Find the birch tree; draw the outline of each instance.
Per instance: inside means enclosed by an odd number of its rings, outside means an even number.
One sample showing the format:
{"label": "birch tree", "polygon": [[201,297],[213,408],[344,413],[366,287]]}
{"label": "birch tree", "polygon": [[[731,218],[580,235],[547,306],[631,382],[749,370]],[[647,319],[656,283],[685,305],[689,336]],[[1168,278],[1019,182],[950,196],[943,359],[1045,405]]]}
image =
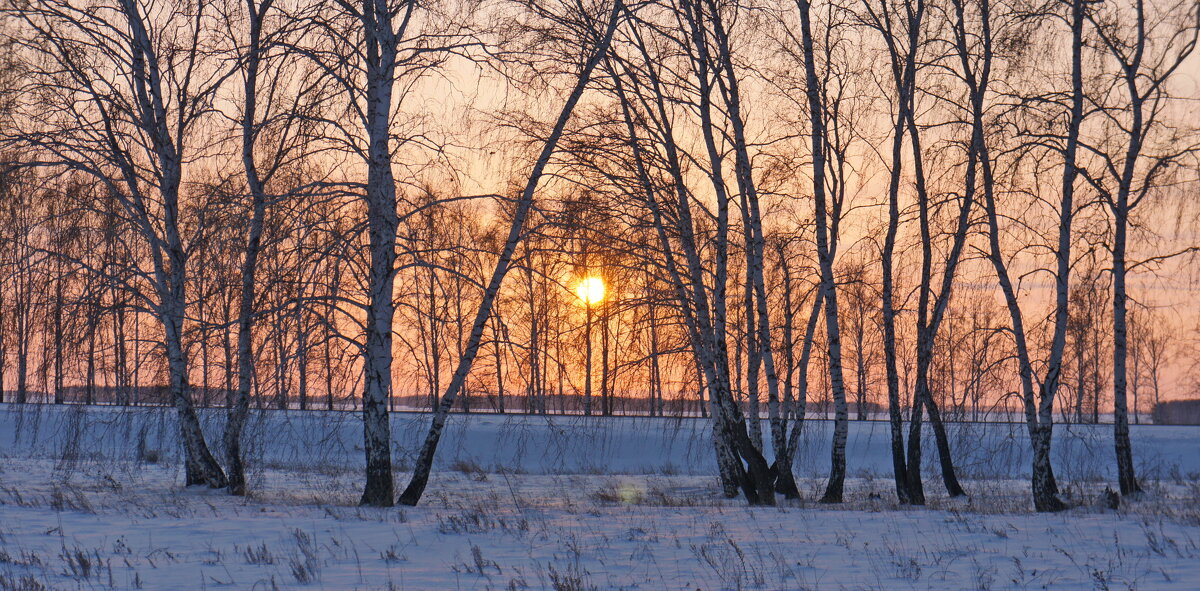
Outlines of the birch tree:
{"label": "birch tree", "polygon": [[[922,406],[928,414],[934,430],[944,484],[950,496],[963,496],[965,492],[957,480],[947,437],[930,385],[930,371],[939,330],[951,301],[957,269],[970,231],[977,187],[979,148],[974,128],[970,126],[965,176],[956,211],[951,210],[954,225],[951,231],[951,241],[938,277],[934,277],[933,231],[931,227],[934,204],[927,184],[920,132],[912,107],[907,113],[907,129],[912,151],[911,159],[914,169],[919,229],[922,246],[917,318],[917,365],[913,413],[910,422],[908,465],[910,494],[913,502],[922,502],[924,495],[920,480],[920,431]],[[973,110],[977,102],[981,111],[990,76],[990,56],[985,49],[981,60],[970,59],[979,53],[969,45],[969,36],[962,5],[956,3],[952,27],[961,72]],[[925,9],[919,1],[917,8],[909,14],[909,29],[920,29],[920,14]]]}
{"label": "birch tree", "polygon": [[[1069,317],[1070,279],[1073,239],[1072,231],[1076,209],[1074,194],[1079,171],[1077,160],[1080,130],[1084,121],[1083,44],[1087,5],[1083,0],[1073,0],[1064,5],[1065,14],[1026,15],[1035,23],[1046,19],[1060,20],[1066,24],[1071,40],[1068,89],[1054,94],[1032,95],[1030,102],[1064,120],[1047,138],[1045,150],[1061,155],[1061,190],[1054,208],[1056,237],[1052,249],[1054,265],[1054,293],[1050,343],[1042,380],[1036,378],[1030,344],[1031,339],[1018,298],[1018,289],[1002,246],[1002,234],[995,182],[998,177],[986,143],[980,145],[981,178],[988,228],[989,258],[995,271],[1010,317],[1012,335],[1016,350],[1024,413],[1032,448],[1031,485],[1035,509],[1040,512],[1060,511],[1067,507],[1058,497],[1058,487],[1052,468],[1050,454],[1053,430],[1053,410],[1060,383]],[[985,124],[978,109],[973,108],[972,122],[977,136]],[[1027,140],[1037,146],[1037,140]]]}
{"label": "birch tree", "polygon": [[819,299],[823,306],[830,384],[836,407],[835,425],[831,455],[831,471],[822,502],[838,503],[842,501],[846,466],[845,449],[848,433],[848,411],[846,405],[834,263],[836,235],[831,232],[838,213],[831,210],[828,178],[829,154],[828,118],[819,80],[817,57],[819,49],[815,40],[813,21],[813,4],[808,0],[796,0],[795,4],[800,18],[800,53],[804,75],[808,115],[811,163],[811,178],[814,209],[816,248],[821,279]]}
{"label": "birch tree", "polygon": [[1112,296],[1114,439],[1119,488],[1122,496],[1142,492],[1135,474],[1128,422],[1128,362],[1129,352],[1128,305],[1128,274],[1140,264],[1130,260],[1130,233],[1136,211],[1160,190],[1172,165],[1200,147],[1185,140],[1164,118],[1166,106],[1171,102],[1170,83],[1195,49],[1200,26],[1200,5],[1193,0],[1158,6],[1137,0],[1128,3],[1115,3],[1085,12],[1108,58],[1116,66],[1111,97],[1095,97],[1118,102],[1101,106],[1109,136],[1103,144],[1088,142],[1083,147],[1101,160],[1100,173],[1085,178],[1100,195],[1110,214],[1113,233],[1111,247]]}
{"label": "birch tree", "polygon": [[71,0],[45,0],[7,11],[21,21],[26,33],[17,43],[29,61],[28,76],[17,92],[23,97],[21,123],[2,132],[8,147],[28,149],[37,154],[34,165],[71,171],[90,177],[118,199],[122,211],[150,255],[150,268],[135,271],[148,290],[131,289],[162,326],[172,400],[177,410],[188,485],[204,484],[217,489],[226,485],[225,474],[208,449],[190,397],[187,353],[184,345],[189,251],[183,230],[185,210],[181,197],[194,137],[210,112],[212,97],[229,73],[206,58],[211,47],[212,8],[204,0],[150,6],[130,0],[86,6]]}
{"label": "birch tree", "polygon": [[[248,414],[254,368],[253,333],[258,314],[259,257],[263,249],[264,226],[268,210],[289,191],[276,180],[301,164],[310,153],[306,148],[309,137],[301,123],[312,119],[311,107],[322,88],[299,70],[296,53],[288,48],[292,39],[290,19],[275,7],[274,0],[245,0],[243,10],[237,10],[235,4],[229,5],[226,20],[230,25],[229,41],[237,47],[235,54],[242,85],[233,102],[240,106],[235,120],[249,211],[240,276],[240,292],[237,305],[237,390],[229,410],[223,436],[230,494],[241,495],[246,493],[244,460],[241,449],[242,434]],[[246,29],[234,28],[233,24],[244,20]]]}
{"label": "birch tree", "polygon": [[365,314],[363,346],[363,414],[366,481],[360,503],[373,506],[391,506],[394,502],[388,407],[392,394],[394,290],[397,268],[397,230],[402,217],[397,207],[397,182],[412,182],[408,177],[397,179],[395,153],[437,149],[436,142],[404,121],[406,102],[416,91],[417,81],[436,72],[451,57],[465,54],[478,44],[458,21],[452,6],[411,0],[332,0],[309,7],[295,16],[311,30],[298,47],[336,87],[334,106],[319,121],[332,148],[360,162],[365,180],[348,184],[349,190],[363,200],[369,259],[364,303],[342,300]]}

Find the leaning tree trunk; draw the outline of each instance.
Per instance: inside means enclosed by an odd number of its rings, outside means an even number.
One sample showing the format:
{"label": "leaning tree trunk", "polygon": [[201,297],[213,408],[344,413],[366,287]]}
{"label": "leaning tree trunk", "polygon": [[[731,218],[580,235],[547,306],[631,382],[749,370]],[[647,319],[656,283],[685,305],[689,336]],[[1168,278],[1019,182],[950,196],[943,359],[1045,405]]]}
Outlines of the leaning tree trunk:
{"label": "leaning tree trunk", "polygon": [[892,153],[892,168],[889,184],[889,209],[888,224],[881,256],[882,278],[882,308],[883,344],[888,400],[891,457],[893,465],[893,475],[898,500],[902,505],[915,503],[909,490],[905,452],[897,354],[896,313],[894,302],[894,255],[900,218],[899,207],[899,186],[901,171],[904,130],[903,120],[908,116],[903,110],[906,103],[902,101],[901,108],[894,130]]}
{"label": "leaning tree trunk", "polygon": [[926,407],[935,438],[935,445],[938,452],[943,483],[950,497],[966,496],[966,492],[958,481],[950,448],[948,435],[938,407],[929,390],[927,390],[925,396]]}
{"label": "leaning tree trunk", "polygon": [[795,415],[788,441],[787,454],[788,463],[786,472],[777,468],[779,476],[787,480],[781,484],[786,489],[784,493],[786,498],[799,498],[799,493],[791,466],[797,454],[805,420],[808,394],[808,380],[811,356],[817,327],[823,306],[823,297],[820,289],[817,288],[801,345],[801,356],[797,363],[798,377],[796,385],[795,407]]}
{"label": "leaning tree trunk", "polygon": [[784,358],[784,378],[781,382],[781,392],[771,396],[770,415],[773,449],[775,456],[774,468],[775,478],[775,492],[782,494],[788,499],[799,499],[799,492],[793,473],[794,455],[789,444],[788,425],[790,419],[799,424],[803,421],[802,415],[795,412],[793,380],[796,364],[793,350],[795,316],[794,289],[784,246],[781,242],[778,247],[779,253],[779,269],[782,274],[783,296],[782,350]]}
{"label": "leaning tree trunk", "polygon": [[591,78],[592,73],[596,66],[606,55],[624,8],[623,0],[616,0],[608,20],[607,27],[593,53],[583,67],[572,90],[555,123],[532,170],[515,209],[508,236],[480,302],[467,343],[455,372],[433,415],[431,425],[419,453],[410,482],[399,498],[401,504],[415,506],[419,501],[427,485],[435,453],[450,409],[462,389],[480,347],[480,341],[502,282],[509,268],[517,245],[521,238],[524,224],[533,205],[534,195],[541,178],[573,112]]}

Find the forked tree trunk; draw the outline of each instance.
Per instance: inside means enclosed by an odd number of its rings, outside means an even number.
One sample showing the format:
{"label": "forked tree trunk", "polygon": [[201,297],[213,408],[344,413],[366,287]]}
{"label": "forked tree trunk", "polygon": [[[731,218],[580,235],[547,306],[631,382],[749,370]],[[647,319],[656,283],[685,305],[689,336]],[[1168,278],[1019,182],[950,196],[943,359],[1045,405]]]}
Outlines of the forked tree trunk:
{"label": "forked tree trunk", "polygon": [[233,495],[245,495],[247,491],[242,446],[243,431],[248,415],[254,369],[253,351],[254,305],[256,297],[256,277],[266,210],[266,194],[255,159],[256,120],[259,76],[262,57],[262,27],[264,14],[269,8],[270,0],[261,4],[251,1],[247,2],[250,32],[244,82],[245,103],[241,120],[241,157],[252,202],[246,246],[242,267],[237,327],[237,394],[226,394],[232,398],[227,415],[223,437],[228,475],[228,492]]}
{"label": "forked tree trunk", "polygon": [[[964,1],[955,0],[956,42],[958,53],[970,91],[972,151],[977,160],[981,177],[980,181],[988,229],[989,249],[986,256],[993,266],[1009,314],[1018,366],[1018,373],[1029,435],[1033,452],[1031,482],[1036,510],[1041,511],[1056,511],[1066,507],[1056,496],[1058,492],[1050,462],[1050,448],[1052,433],[1053,392],[1042,391],[1040,406],[1034,384],[1034,374],[1022,312],[1000,243],[1000,228],[994,188],[994,176],[989,148],[986,142],[986,126],[984,116],[984,96],[988,85],[992,54],[991,8],[989,0],[982,0],[980,6],[982,32],[978,37],[983,52],[977,71],[969,67],[971,61],[964,21]],[[1065,329],[1065,276],[1060,265],[1055,329]],[[1065,201],[1064,217],[1060,219],[1060,238],[1064,226],[1069,239],[1070,217],[1070,200]],[[1079,39],[1075,38],[1075,59],[1078,66]],[[1066,251],[1059,250],[1058,255],[1069,258],[1069,240]],[[1057,372],[1046,376],[1057,381]],[[1073,113],[1073,127],[1077,122]]]}
{"label": "forked tree trunk", "polygon": [[[693,337],[693,347],[703,358],[702,362],[710,384],[710,393],[720,412],[712,416],[719,425],[719,432],[745,463],[740,469],[746,474],[742,484],[743,491],[750,504],[774,505],[774,478],[764,457],[747,432],[744,414],[733,399],[728,352],[727,292],[730,220],[730,198],[723,171],[725,157],[718,145],[714,114],[724,113],[713,101],[715,90],[724,98],[729,122],[733,125],[735,136],[740,135],[739,101],[734,80],[728,76],[731,60],[720,11],[713,2],[694,1],[683,4],[681,13],[690,35],[692,68],[697,86],[697,107],[709,168],[708,174],[716,201],[715,231],[712,239],[714,258],[711,298],[706,295],[694,305],[695,317],[688,328]],[[694,295],[705,294],[705,279],[696,252],[688,252],[688,268]],[[744,178],[749,172],[743,148],[736,151],[735,176],[744,193],[754,189]],[[678,187],[683,186],[675,159],[670,165]],[[717,55],[711,54],[710,39],[715,39]],[[680,224],[691,225],[690,213]],[[745,144],[743,138],[734,142]]]}
{"label": "forked tree trunk", "polygon": [[901,113],[897,116],[898,122],[894,127],[892,168],[889,185],[889,210],[887,230],[881,256],[882,278],[882,295],[881,299],[883,332],[883,346],[888,403],[890,443],[894,482],[898,500],[902,504],[912,504],[916,502],[909,490],[905,451],[897,353],[896,312],[894,301],[894,250],[896,245],[899,223],[899,187],[904,127],[902,121],[907,115],[903,111],[907,102],[901,101]]}
{"label": "forked tree trunk", "polygon": [[[1129,122],[1121,130],[1128,136],[1115,198],[1110,194],[1104,195],[1115,222],[1112,250],[1113,296],[1113,357],[1114,439],[1119,487],[1123,495],[1141,493],[1141,488],[1136,478],[1128,422],[1127,393],[1128,334],[1127,317],[1128,231],[1131,213],[1157,185],[1155,178],[1193,148],[1173,154],[1155,156],[1143,154],[1146,139],[1156,128],[1155,120],[1166,95],[1161,90],[1195,51],[1200,33],[1200,7],[1190,6],[1186,21],[1180,22],[1177,31],[1161,50],[1161,58],[1147,54],[1157,46],[1148,35],[1156,23],[1147,23],[1145,0],[1137,0],[1134,4],[1136,17],[1134,23],[1099,22],[1094,13],[1089,16],[1105,46],[1118,63],[1129,102]],[[1135,356],[1133,395],[1135,423],[1138,417],[1139,356]],[[1124,30],[1133,30],[1133,39],[1117,39]],[[1138,190],[1133,189],[1140,167],[1143,171]],[[1173,145],[1168,149],[1173,152],[1179,148]]]}
{"label": "forked tree trunk", "polygon": [[363,69],[366,85],[364,98],[366,105],[364,124],[367,140],[366,222],[370,255],[365,329],[363,406],[364,446],[366,480],[359,504],[382,507],[394,505],[389,408],[392,391],[392,376],[395,262],[398,221],[390,128],[394,87],[401,43],[416,7],[416,2],[406,2],[400,11],[393,10],[391,4],[382,0],[367,1],[357,15],[365,44]]}
{"label": "forked tree trunk", "polygon": [[[976,150],[972,149],[969,153],[965,187],[951,250],[941,274],[940,288],[935,292],[933,285],[933,240],[930,215],[931,200],[926,187],[920,130],[916,124],[913,109],[908,109],[908,135],[911,147],[918,204],[922,256],[918,302],[917,335],[917,369],[915,395],[909,442],[908,469],[910,493],[915,504],[924,504],[924,494],[920,470],[921,423],[920,414],[927,410],[931,425],[934,430],[943,481],[949,495],[953,497],[965,495],[955,473],[947,435],[931,390],[930,375],[938,332],[952,296],[956,270],[968,233],[975,192]],[[917,10],[909,22],[909,27],[919,29],[925,4],[919,0]],[[911,35],[910,43],[916,44],[917,37]]]}
{"label": "forked tree trunk", "polygon": [[[158,170],[156,179],[162,203],[161,237],[152,229],[142,230],[155,252],[155,284],[159,319],[163,324],[171,397],[177,409],[186,465],[186,481],[187,485],[204,484],[213,488],[221,488],[227,485],[226,475],[209,451],[192,403],[188,379],[188,364],[183,339],[186,311],[186,267],[189,258],[180,234],[180,189],[183,178],[183,129],[171,129],[166,116],[167,92],[162,86],[163,75],[152,35],[147,26],[148,21],[135,3],[122,3],[122,12],[130,31],[132,78],[137,102],[136,109],[146,123],[146,133],[154,136],[153,146]],[[143,216],[136,223],[151,229],[155,223],[144,217],[146,197],[138,195],[134,210]],[[135,173],[126,172],[126,179],[136,191]],[[186,105],[175,105],[181,110]]]}
{"label": "forked tree trunk", "polygon": [[1070,104],[1059,209],[1058,239],[1055,254],[1056,259],[1054,324],[1050,352],[1035,411],[1034,401],[1027,390],[1026,397],[1026,411],[1034,452],[1032,483],[1036,511],[1040,512],[1062,510],[1066,506],[1057,497],[1058,491],[1050,462],[1054,402],[1060,383],[1069,317],[1069,291],[1075,183],[1079,175],[1076,162],[1080,130],[1084,117],[1083,60],[1083,27],[1086,9],[1085,0],[1072,0],[1069,14],[1072,37],[1072,60]]}

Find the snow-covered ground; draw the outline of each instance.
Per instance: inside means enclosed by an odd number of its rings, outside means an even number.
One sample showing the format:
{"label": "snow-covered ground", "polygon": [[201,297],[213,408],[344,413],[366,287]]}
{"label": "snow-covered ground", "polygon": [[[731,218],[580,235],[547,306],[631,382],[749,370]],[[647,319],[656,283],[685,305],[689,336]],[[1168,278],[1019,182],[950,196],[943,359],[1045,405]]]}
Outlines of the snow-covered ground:
{"label": "snow-covered ground", "polygon": [[[0,590],[67,589],[702,589],[1200,589],[1200,427],[1134,427],[1135,453],[1149,493],[1118,511],[1105,510],[1097,500],[1111,474],[1111,426],[1059,428],[1056,432],[1056,467],[1073,510],[1049,516],[1030,513],[1026,480],[1028,457],[1023,426],[1004,424],[952,425],[953,441],[971,499],[945,499],[932,464],[927,479],[929,508],[899,508],[891,499],[885,423],[851,424],[849,502],[839,507],[817,505],[828,460],[828,424],[812,421],[797,469],[807,501],[777,508],[750,508],[719,496],[705,420],[500,416],[453,416],[426,499],[416,508],[377,510],[356,507],[362,459],[356,414],[297,412],[256,414],[251,429],[253,496],[239,500],[208,489],[182,489],[171,411],[0,406]],[[397,466],[405,469],[428,418],[421,415],[394,414]],[[210,442],[219,443],[220,413],[204,415]]]}

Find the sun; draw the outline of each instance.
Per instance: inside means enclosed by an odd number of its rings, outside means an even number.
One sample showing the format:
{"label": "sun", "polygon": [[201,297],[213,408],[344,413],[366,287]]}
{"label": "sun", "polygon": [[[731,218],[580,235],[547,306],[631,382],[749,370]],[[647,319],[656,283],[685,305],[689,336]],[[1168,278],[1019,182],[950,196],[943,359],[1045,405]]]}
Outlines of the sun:
{"label": "sun", "polygon": [[593,305],[602,301],[605,297],[606,289],[604,282],[600,277],[591,276],[581,279],[576,287],[576,295],[587,305]]}

